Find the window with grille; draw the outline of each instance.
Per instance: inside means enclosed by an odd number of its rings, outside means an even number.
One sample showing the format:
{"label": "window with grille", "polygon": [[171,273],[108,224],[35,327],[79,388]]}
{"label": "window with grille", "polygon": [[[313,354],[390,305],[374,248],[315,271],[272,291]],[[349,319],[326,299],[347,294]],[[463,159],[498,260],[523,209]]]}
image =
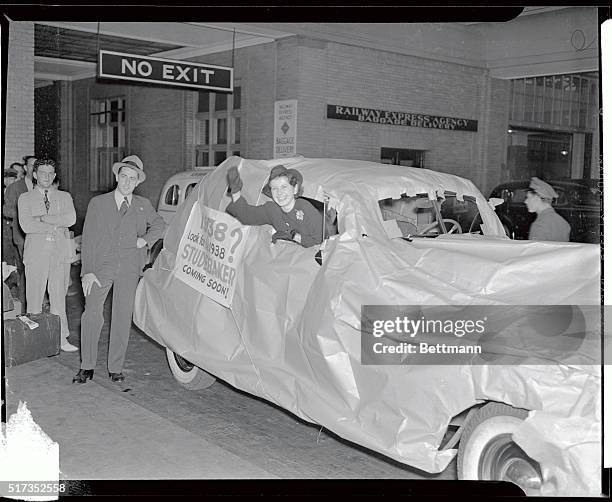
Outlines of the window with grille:
{"label": "window with grille", "polygon": [[571,74],[556,75],[513,79],[511,83],[511,94],[510,121],[526,124],[540,124],[551,125],[569,129],[593,129],[597,127],[595,109],[597,105],[598,81],[596,77],[591,75]]}
{"label": "window with grille", "polygon": [[200,166],[217,165],[231,155],[240,155],[241,133],[240,129],[242,112],[241,107],[241,86],[235,86],[232,94],[209,92],[199,92],[195,126],[195,153],[196,165]]}
{"label": "window with grille", "polygon": [[123,96],[90,101],[90,134],[91,156],[90,161],[89,184],[90,191],[109,191],[114,185],[114,176],[112,172],[112,164],[125,157],[126,147],[126,101]]}

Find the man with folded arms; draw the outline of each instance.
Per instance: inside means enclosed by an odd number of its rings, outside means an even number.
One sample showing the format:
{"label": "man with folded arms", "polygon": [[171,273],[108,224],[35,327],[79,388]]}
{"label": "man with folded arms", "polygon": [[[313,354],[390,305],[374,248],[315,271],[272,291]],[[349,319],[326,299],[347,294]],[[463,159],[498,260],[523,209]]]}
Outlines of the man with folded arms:
{"label": "man with folded arms", "polygon": [[24,245],[23,258],[26,280],[26,292],[27,312],[32,313],[41,313],[45,290],[49,292],[50,313],[60,316],[62,342],[61,350],[71,352],[79,349],[68,342],[69,331],[66,313],[65,299],[68,286],[67,282],[72,258],[72,250],[68,228],[76,222],[76,214],[71,195],[54,187],[53,182],[55,178],[55,162],[50,159],[36,160],[33,169],[33,175],[37,182],[35,188],[20,195],[18,201],[18,215],[19,223],[26,236]]}

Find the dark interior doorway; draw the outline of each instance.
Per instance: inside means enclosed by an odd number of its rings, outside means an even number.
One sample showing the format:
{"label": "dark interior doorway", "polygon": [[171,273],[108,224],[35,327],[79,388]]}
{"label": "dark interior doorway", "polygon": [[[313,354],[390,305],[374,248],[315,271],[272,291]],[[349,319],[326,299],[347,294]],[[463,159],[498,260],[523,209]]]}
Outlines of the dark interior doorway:
{"label": "dark interior doorway", "polygon": [[405,149],[382,147],[381,150],[381,163],[388,164],[406,166],[417,167],[422,168],[424,164],[424,158],[425,150]]}

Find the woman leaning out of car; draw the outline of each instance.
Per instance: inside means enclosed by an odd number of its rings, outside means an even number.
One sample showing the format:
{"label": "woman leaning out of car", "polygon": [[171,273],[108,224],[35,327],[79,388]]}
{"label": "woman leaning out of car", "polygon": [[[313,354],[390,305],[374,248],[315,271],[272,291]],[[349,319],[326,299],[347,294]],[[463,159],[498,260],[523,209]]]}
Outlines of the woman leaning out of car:
{"label": "woman leaning out of car", "polygon": [[285,168],[282,164],[272,167],[267,183],[262,192],[274,200],[259,206],[252,206],[241,196],[242,182],[237,167],[233,166],[228,169],[227,178],[232,201],[226,208],[226,212],[235,217],[244,225],[260,225],[269,224],[273,226],[276,231],[272,237],[273,244],[278,240],[286,240],[295,242],[305,247],[309,247],[322,243],[323,222],[321,216],[311,203],[304,199],[299,197],[303,178],[298,170]]}

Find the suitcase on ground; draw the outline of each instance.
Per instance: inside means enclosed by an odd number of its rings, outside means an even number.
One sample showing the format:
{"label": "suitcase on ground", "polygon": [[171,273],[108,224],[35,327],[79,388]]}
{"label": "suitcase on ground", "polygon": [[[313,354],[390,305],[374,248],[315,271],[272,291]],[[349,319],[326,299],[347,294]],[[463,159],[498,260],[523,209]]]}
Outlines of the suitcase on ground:
{"label": "suitcase on ground", "polygon": [[4,343],[5,365],[11,367],[42,358],[59,354],[60,348],[60,319],[57,315],[45,313],[38,314],[27,314],[28,318],[39,325],[32,329],[20,319],[4,319]]}

